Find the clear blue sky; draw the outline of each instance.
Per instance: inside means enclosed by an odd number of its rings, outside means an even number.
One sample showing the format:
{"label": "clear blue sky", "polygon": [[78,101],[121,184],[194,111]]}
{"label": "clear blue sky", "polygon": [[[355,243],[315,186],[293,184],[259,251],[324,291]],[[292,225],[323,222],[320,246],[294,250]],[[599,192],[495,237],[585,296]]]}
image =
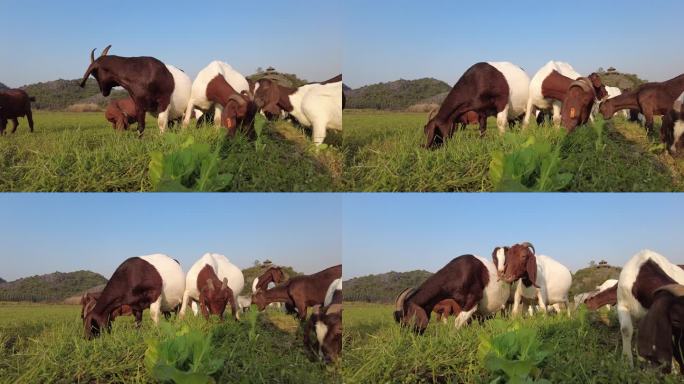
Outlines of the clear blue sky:
{"label": "clear blue sky", "polygon": [[165,253],[180,261],[185,271],[205,252],[222,253],[241,269],[251,266],[254,260],[269,259],[278,264],[293,266],[296,270],[311,273],[341,263],[341,196],[330,194],[255,194],[110,194],[0,194],[0,245],[0,277],[8,280],[57,271],[66,272],[83,269],[95,271],[108,277],[125,258],[155,253]]}
{"label": "clear blue sky", "polygon": [[547,255],[563,263],[573,271],[588,265],[589,261],[605,259],[612,265],[622,265],[638,251],[648,248],[661,253],[673,262],[684,264],[684,250],[682,244],[681,214],[684,210],[684,194],[631,194],[617,193],[595,194],[584,193],[580,194],[557,193],[551,194],[508,194],[463,193],[457,194],[346,194],[344,200],[343,248],[344,278],[395,271],[422,269],[434,272],[455,257],[470,253],[491,259],[493,247],[527,241],[533,242],[538,253]]}
{"label": "clear blue sky", "polygon": [[468,67],[479,61],[510,61],[524,68],[530,76],[549,60],[568,61],[578,72],[587,74],[599,68],[613,66],[624,72],[636,73],[651,81],[663,81],[684,72],[684,53],[681,49],[681,2],[669,0],[522,1],[384,0],[379,1],[347,0],[345,4],[344,82],[354,88],[371,83],[426,77],[433,77],[453,84]]}
{"label": "clear blue sky", "polygon": [[109,53],[124,56],[152,56],[182,69],[192,76],[211,61],[217,59],[226,61],[245,75],[253,73],[259,67],[273,66],[280,71],[293,73],[310,81],[324,80],[341,73],[341,55],[342,24],[341,15],[341,0],[291,0],[231,1],[207,0],[198,2],[186,1],[145,1],[141,0],[91,1],[0,0],[0,10],[2,30],[0,34],[0,82],[14,87],[40,81],[81,78],[89,63],[89,53],[92,48],[98,48],[98,52],[109,44],[114,45]]}

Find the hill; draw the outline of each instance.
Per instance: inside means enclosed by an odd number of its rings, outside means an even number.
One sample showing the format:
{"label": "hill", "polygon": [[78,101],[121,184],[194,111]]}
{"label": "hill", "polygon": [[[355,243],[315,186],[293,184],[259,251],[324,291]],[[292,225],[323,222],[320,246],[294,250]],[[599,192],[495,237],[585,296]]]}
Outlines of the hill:
{"label": "hill", "polygon": [[[274,79],[283,86],[288,87],[297,87],[309,83],[305,80],[299,78],[294,74],[279,72],[273,68],[270,67],[265,70],[259,68],[256,73],[251,75],[247,76],[247,79],[254,82],[262,78],[267,77]],[[328,80],[326,79],[320,79],[318,81]]]}
{"label": "hill", "polygon": [[423,270],[416,270],[407,272],[396,272],[392,271],[384,274],[372,275],[354,278],[343,282],[344,290],[344,299],[350,301],[358,301],[382,303],[393,303],[398,293],[407,288],[412,287],[416,287],[428,278],[433,273]]}
{"label": "hill", "polygon": [[6,84],[0,82],[0,91],[2,90],[9,89],[9,87],[5,85]]}
{"label": "hill", "polygon": [[[254,279],[260,275],[271,266],[275,265],[269,262],[268,260],[263,263],[257,263],[253,266],[242,270],[245,282],[241,295],[251,295],[252,289],[252,283]],[[292,267],[279,265],[285,274],[286,279],[293,276],[302,275],[302,273],[295,271]]]}
{"label": "hill", "polygon": [[593,291],[599,285],[608,279],[618,279],[621,269],[622,268],[603,264],[593,265],[593,264],[588,267],[580,269],[573,274],[573,279],[569,294],[570,301],[572,301],[574,296],[579,293]]}
{"label": "hill", "polygon": [[361,109],[404,110],[410,106],[433,96],[448,92],[452,88],[447,83],[433,78],[424,78],[415,80],[406,80],[402,79],[395,81],[384,83],[378,83],[347,91],[347,107]]}
{"label": "hill", "polygon": [[68,273],[58,272],[42,275],[37,275],[5,283],[0,286],[0,301],[62,301],[68,297],[82,293],[84,291],[97,285],[106,283],[107,279],[96,273],[89,271],[77,271]]}
{"label": "hill", "polygon": [[74,104],[83,104],[92,103],[102,107],[106,106],[108,100],[113,99],[127,97],[127,93],[125,90],[117,89],[113,91],[109,98],[102,97],[98,85],[94,79],[89,79],[84,88],[79,87],[80,80],[66,80],[60,79],[57,80],[32,84],[21,87],[31,96],[36,97],[36,102],[32,103],[32,107],[36,109],[63,110]]}
{"label": "hill", "polygon": [[597,72],[601,78],[603,83],[608,86],[617,87],[624,91],[634,89],[647,81],[640,78],[635,74],[623,73],[619,71],[612,67],[607,70],[602,69],[604,68],[599,68]]}
{"label": "hill", "polygon": [[0,279],[0,284],[2,284],[6,282],[7,281],[1,278]]}

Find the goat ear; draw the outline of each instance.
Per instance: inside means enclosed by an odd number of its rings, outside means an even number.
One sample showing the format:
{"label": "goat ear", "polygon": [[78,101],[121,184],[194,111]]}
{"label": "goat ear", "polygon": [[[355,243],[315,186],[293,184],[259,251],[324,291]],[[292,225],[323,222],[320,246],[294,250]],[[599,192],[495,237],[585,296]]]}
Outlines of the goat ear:
{"label": "goat ear", "polygon": [[643,357],[653,362],[659,362],[669,365],[673,356],[672,339],[672,327],[669,315],[670,306],[673,300],[672,294],[663,292],[656,295],[653,303],[645,316],[641,321],[638,330],[637,352]]}
{"label": "goat ear", "polygon": [[539,288],[539,285],[537,283],[536,279],[537,275],[537,271],[536,256],[534,255],[530,255],[527,260],[526,269],[528,277],[531,282],[535,287]]}
{"label": "goat ear", "polygon": [[215,288],[211,279],[207,279],[206,282],[206,288],[210,290],[214,290]]}

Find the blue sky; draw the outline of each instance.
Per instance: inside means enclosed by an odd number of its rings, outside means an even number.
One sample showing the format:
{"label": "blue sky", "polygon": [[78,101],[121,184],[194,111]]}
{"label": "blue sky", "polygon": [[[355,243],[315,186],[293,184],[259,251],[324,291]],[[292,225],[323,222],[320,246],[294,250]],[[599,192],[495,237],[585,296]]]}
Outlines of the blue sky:
{"label": "blue sky", "polygon": [[0,0],[3,33],[0,33],[0,82],[14,87],[40,81],[81,78],[88,64],[90,50],[97,47],[100,52],[107,44],[112,44],[111,54],[123,56],[152,56],[182,69],[193,76],[211,61],[217,59],[226,61],[245,75],[251,74],[259,67],[273,66],[280,71],[289,72],[311,81],[324,80],[341,73],[342,18],[329,16],[341,14],[341,0],[291,0],[231,1],[207,0],[199,2],[122,0],[113,2],[76,0],[71,1],[17,0]]}
{"label": "blue sky", "polygon": [[674,47],[681,46],[681,2],[669,0],[577,1],[493,1],[411,0],[381,1],[347,0],[345,4],[344,77],[346,83],[354,88],[375,82],[432,77],[445,81],[452,85],[469,66],[479,61],[510,61],[524,68],[530,76],[549,60],[567,61],[580,73],[588,74],[600,67],[606,68],[613,66],[624,72],[636,73],[650,81],[663,81],[684,72],[684,53]]}
{"label": "blue sky", "polygon": [[527,241],[533,242],[538,253],[547,255],[563,263],[573,271],[586,266],[590,260],[606,260],[613,265],[622,265],[638,251],[648,248],[661,253],[671,261],[683,264],[681,212],[684,212],[684,194],[631,194],[619,193],[591,194],[587,193],[515,194],[460,193],[456,194],[346,194],[344,200],[343,272],[345,279],[370,274],[421,269],[435,272],[453,258],[468,253],[490,258],[493,247]]}
{"label": "blue sky", "polygon": [[125,258],[155,253],[164,253],[179,260],[185,271],[205,252],[222,253],[240,268],[250,267],[254,260],[269,259],[278,264],[293,266],[299,272],[312,273],[341,262],[341,196],[329,194],[153,194],[26,194],[0,194],[0,245],[0,277],[8,280],[57,271],[66,272],[84,269],[95,271],[108,277]]}

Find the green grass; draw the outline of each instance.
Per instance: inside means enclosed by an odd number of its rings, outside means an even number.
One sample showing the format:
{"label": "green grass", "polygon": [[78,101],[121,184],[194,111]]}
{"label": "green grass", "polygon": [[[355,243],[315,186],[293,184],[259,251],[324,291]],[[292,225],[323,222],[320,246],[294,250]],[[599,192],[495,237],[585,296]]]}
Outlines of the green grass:
{"label": "green grass", "polygon": [[[159,337],[161,331],[153,325],[146,310],[142,329],[136,329],[131,316],[122,317],[113,322],[112,332],[90,342],[83,338],[83,327],[78,306],[16,303],[0,303],[0,383],[42,383],[109,382],[136,383],[153,381],[143,362],[146,348],[145,337]],[[182,323],[211,335],[213,352],[224,361],[223,366],[213,377],[218,383],[303,383],[340,382],[340,374],[336,366],[327,366],[311,358],[304,350],[299,323],[293,317],[277,312],[253,313],[244,314],[239,324],[229,319],[222,323],[216,318],[207,323],[203,317],[188,316],[183,322],[172,316],[170,323],[177,325]],[[251,326],[250,315],[255,317]]]}
{"label": "green grass", "polygon": [[167,154],[179,150],[190,135],[197,144],[208,143],[212,152],[218,149],[220,154],[220,172],[233,175],[225,191],[329,191],[337,189],[341,183],[342,155],[339,150],[341,138],[333,132],[327,142],[334,145],[316,150],[311,143],[310,133],[283,121],[267,124],[258,146],[242,137],[232,140],[226,139],[224,130],[206,126],[199,129],[173,129],[174,134],[160,135],[154,118],[148,117],[144,138],[138,139],[136,130],[121,133],[114,131],[101,113],[38,112],[34,115],[36,133],[30,134],[25,119],[20,119],[20,126],[16,134],[0,137],[0,191],[150,191],[153,187],[147,170],[154,150]]}
{"label": "green grass", "polygon": [[499,135],[493,118],[489,119],[485,138],[479,138],[479,131],[473,126],[455,133],[441,149],[427,150],[420,147],[425,141],[423,130],[428,115],[422,113],[384,112],[351,110],[343,115],[345,159],[344,176],[346,190],[357,191],[490,191],[497,190],[488,176],[493,154],[499,151],[508,154],[520,149],[531,136],[538,143],[548,143],[560,149],[560,172],[573,174],[570,183],[560,190],[593,192],[616,191],[684,191],[684,161],[672,158],[659,146],[657,137],[647,137],[644,129],[619,117],[607,122],[602,130],[588,126],[580,127],[572,135],[566,135],[561,131],[549,126],[536,127],[533,123],[524,133],[518,126],[503,135]]}
{"label": "green grass", "polygon": [[[343,346],[344,350],[342,374],[346,383],[488,383],[496,377],[487,371],[478,356],[479,336],[490,336],[502,330],[496,329],[494,321],[475,322],[460,329],[455,329],[452,316],[447,325],[431,321],[424,335],[417,335],[398,326],[393,319],[393,306],[387,305],[360,303],[345,303]],[[621,341],[618,324],[615,313],[593,313],[582,311],[571,316],[558,315],[526,317],[519,321],[520,328],[534,328],[545,350],[551,352],[540,365],[539,378],[546,379],[553,383],[670,383],[681,382],[681,375],[663,375],[638,360],[632,369],[621,358]],[[516,320],[504,318],[512,326]]]}

